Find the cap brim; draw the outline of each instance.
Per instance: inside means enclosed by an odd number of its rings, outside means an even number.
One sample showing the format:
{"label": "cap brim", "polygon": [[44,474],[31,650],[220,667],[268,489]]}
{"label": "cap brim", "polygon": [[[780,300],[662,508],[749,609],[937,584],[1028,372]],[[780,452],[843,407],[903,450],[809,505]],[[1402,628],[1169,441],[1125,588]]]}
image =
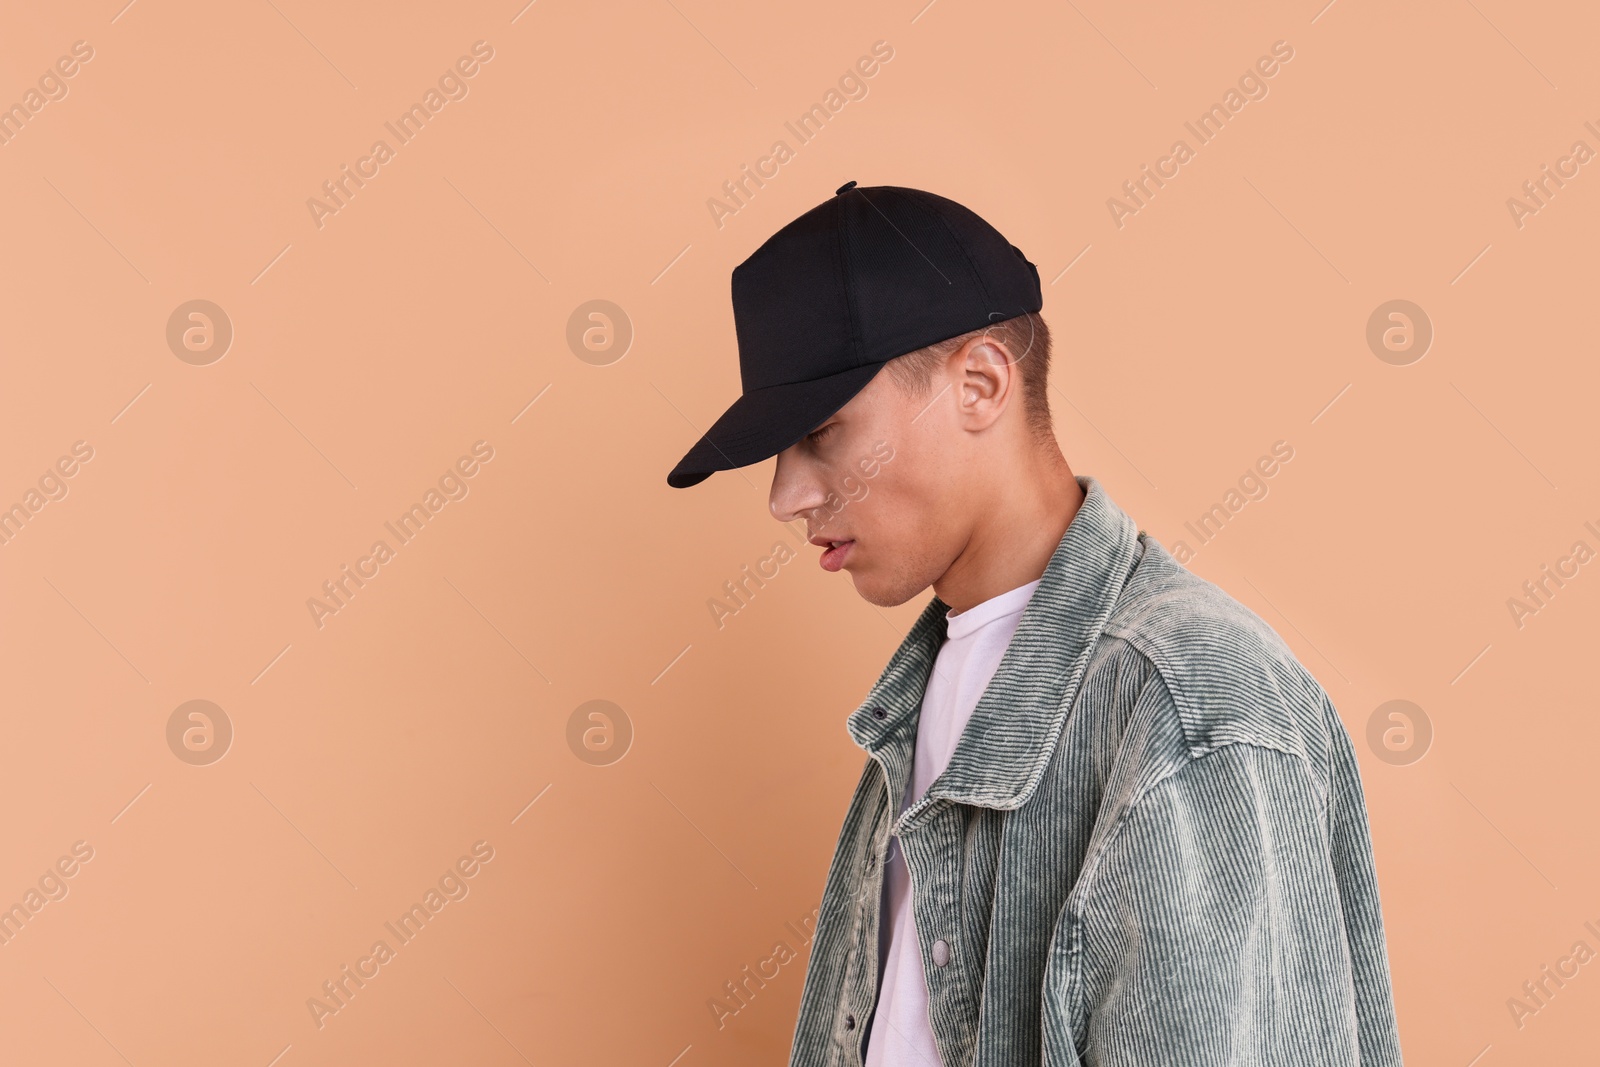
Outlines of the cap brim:
{"label": "cap brim", "polygon": [[739,397],[684,456],[666,478],[670,487],[686,488],[699,483],[717,471],[744,467],[774,456],[792,446],[856,395],[886,365],[878,362],[815,380],[769,387],[748,392]]}

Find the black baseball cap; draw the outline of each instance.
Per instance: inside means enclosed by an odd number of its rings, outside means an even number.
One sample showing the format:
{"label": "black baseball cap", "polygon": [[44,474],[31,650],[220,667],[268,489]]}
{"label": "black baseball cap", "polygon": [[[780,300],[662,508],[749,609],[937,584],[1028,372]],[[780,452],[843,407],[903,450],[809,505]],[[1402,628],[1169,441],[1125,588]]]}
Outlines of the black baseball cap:
{"label": "black baseball cap", "polygon": [[686,489],[716,472],[757,463],[791,447],[852,399],[888,361],[939,341],[1043,308],[1038,268],[982,217],[958,203],[926,191],[897,186],[860,187],[850,180],[829,199],[784,226],[732,271],[731,288],[743,392],[666,476],[669,486]]}

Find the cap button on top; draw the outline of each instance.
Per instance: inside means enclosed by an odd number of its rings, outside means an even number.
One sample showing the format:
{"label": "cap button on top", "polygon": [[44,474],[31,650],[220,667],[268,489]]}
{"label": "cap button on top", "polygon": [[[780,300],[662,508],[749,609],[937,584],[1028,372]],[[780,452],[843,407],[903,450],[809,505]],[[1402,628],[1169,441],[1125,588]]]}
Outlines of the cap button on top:
{"label": "cap button on top", "polygon": [[836,195],[842,194],[851,189],[855,188],[858,183],[854,180],[848,182],[836,190]]}

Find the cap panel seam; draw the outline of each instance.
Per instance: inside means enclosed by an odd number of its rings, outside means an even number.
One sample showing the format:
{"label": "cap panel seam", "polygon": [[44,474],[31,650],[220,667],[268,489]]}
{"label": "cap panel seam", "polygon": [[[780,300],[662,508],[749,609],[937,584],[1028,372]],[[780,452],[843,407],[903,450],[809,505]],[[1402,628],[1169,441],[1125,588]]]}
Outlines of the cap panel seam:
{"label": "cap panel seam", "polygon": [[836,213],[834,233],[838,270],[835,281],[844,300],[851,347],[851,367],[863,366],[862,357],[863,348],[856,304],[849,282],[849,258],[854,252],[848,247],[850,240],[846,224],[847,214],[843,201],[835,201],[841,205]]}
{"label": "cap panel seam", "polygon": [[994,301],[987,279],[972,258],[963,239],[949,224],[942,213],[934,211],[919,201],[917,197],[907,196],[903,198],[916,209],[933,218],[947,233],[967,264],[972,277],[976,280],[983,293],[984,303],[992,308]]}

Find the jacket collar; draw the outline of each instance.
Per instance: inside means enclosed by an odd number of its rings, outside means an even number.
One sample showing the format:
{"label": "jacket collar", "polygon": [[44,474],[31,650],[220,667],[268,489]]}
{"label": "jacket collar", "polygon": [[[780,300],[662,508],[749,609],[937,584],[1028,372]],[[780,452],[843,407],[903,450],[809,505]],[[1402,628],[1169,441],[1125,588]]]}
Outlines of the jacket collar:
{"label": "jacket collar", "polygon": [[[1024,804],[1043,776],[1091,653],[1130,572],[1141,532],[1093,476],[1076,476],[1086,496],[1051,557],[993,677],[980,698],[945,770],[902,818],[906,827],[939,798],[997,809],[1014,809]],[[883,765],[897,802],[908,776],[921,700],[938,651],[946,635],[947,604],[934,595],[860,706],[848,717],[847,728],[855,743]]]}

